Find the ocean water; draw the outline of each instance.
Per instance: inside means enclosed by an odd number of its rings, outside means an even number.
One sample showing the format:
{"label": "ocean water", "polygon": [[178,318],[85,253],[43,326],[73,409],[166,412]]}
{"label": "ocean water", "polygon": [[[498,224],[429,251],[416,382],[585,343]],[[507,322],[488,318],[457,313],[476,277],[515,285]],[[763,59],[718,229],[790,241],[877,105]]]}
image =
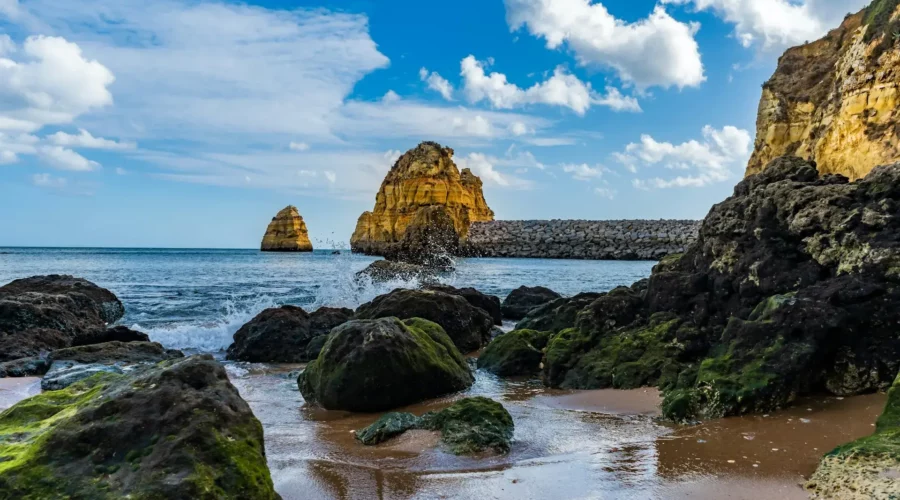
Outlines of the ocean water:
{"label": "ocean water", "polygon": [[[148,333],[152,339],[172,348],[215,352],[228,347],[237,329],[265,308],[285,304],[302,306],[310,311],[322,306],[355,307],[397,287],[414,288],[419,283],[400,281],[376,284],[356,279],[355,274],[377,258],[343,252],[334,256],[331,250],[320,250],[307,254],[263,253],[256,250],[176,249],[14,248],[0,248],[0,286],[14,279],[43,274],[69,274],[85,278],[113,291],[125,305],[126,314],[120,323]],[[458,259],[455,272],[442,278],[443,282],[456,286],[469,286],[503,298],[520,285],[543,285],[567,296],[587,291],[607,291],[617,286],[630,284],[649,275],[654,262],[587,261],[537,259]]]}

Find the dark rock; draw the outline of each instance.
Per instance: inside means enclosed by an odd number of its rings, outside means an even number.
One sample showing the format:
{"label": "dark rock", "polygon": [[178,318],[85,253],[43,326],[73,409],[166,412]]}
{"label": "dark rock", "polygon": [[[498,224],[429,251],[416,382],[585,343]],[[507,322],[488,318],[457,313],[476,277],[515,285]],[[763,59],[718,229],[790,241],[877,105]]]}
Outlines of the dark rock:
{"label": "dark rock", "polygon": [[388,246],[383,256],[388,260],[419,265],[429,268],[445,269],[453,267],[453,261],[452,256],[459,253],[459,237],[453,219],[445,206],[437,205],[419,207],[399,242]]}
{"label": "dark rock", "polygon": [[115,341],[124,342],[149,342],[150,338],[147,334],[133,330],[124,326],[116,326],[105,330],[93,332],[90,334],[78,337],[73,341],[72,346],[76,346],[102,343]]}
{"label": "dark rock", "polygon": [[552,332],[539,332],[531,330],[514,330],[497,337],[489,344],[478,359],[478,368],[484,369],[499,376],[512,376],[533,374],[538,372],[543,355],[542,350],[546,345]]}
{"label": "dark rock", "polygon": [[356,432],[356,436],[363,444],[370,445],[378,444],[411,429],[423,429],[441,432],[441,441],[455,454],[459,455],[479,453],[489,449],[497,453],[507,453],[510,449],[510,444],[514,431],[514,423],[508,411],[499,403],[484,397],[475,397],[462,399],[444,410],[426,413],[421,418],[409,413],[388,413],[370,426]]}
{"label": "dark rock", "polygon": [[47,275],[16,280],[0,288],[0,361],[37,356],[44,352],[69,346],[81,336],[92,335],[95,331],[105,329],[107,324],[118,320],[124,313],[124,308],[113,293],[83,279],[58,275]]}
{"label": "dark rock", "polygon": [[437,291],[453,295],[457,295],[462,297],[467,300],[470,304],[483,310],[489,314],[493,320],[495,325],[501,325],[502,321],[501,302],[499,297],[485,294],[471,287],[463,288],[456,288],[450,285],[436,284],[434,285],[428,285],[423,288],[426,290]]}
{"label": "dark rock", "polygon": [[299,307],[287,305],[276,308],[271,308],[263,311],[237,331],[234,336],[234,342],[228,349],[226,358],[230,360],[254,362],[276,362],[293,363],[308,361],[307,347],[313,338],[329,333],[332,328],[349,320],[353,313],[351,309],[344,309],[323,307],[311,314]]}
{"label": "dark rock", "polygon": [[422,318],[439,324],[447,333],[461,352],[466,353],[477,350],[490,340],[493,321],[486,311],[471,305],[464,297],[436,291],[397,289],[389,293],[377,297],[372,301],[359,307],[356,312],[356,319],[370,319],[390,317],[397,317],[401,319],[414,318]]}
{"label": "dark rock", "polygon": [[323,348],[328,339],[328,335],[319,335],[319,336],[312,338],[307,345],[305,355],[306,360],[314,360],[318,358],[319,354]]}
{"label": "dark rock", "polygon": [[419,423],[419,418],[410,413],[391,412],[386,414],[369,426],[355,433],[355,438],[365,445],[375,445],[379,444],[416,427]]}
{"label": "dark rock", "polygon": [[131,374],[97,374],[60,391],[49,392],[24,400],[0,415],[0,490],[9,498],[172,498],[277,499],[266,463],[262,427],[228,379],[225,369],[209,356],[194,356],[138,368]]}
{"label": "dark rock", "polygon": [[55,391],[64,389],[76,383],[100,373],[124,374],[124,370],[120,366],[108,364],[96,363],[85,364],[72,361],[62,360],[64,361],[54,361],[47,372],[43,377],[41,381],[41,389],[44,391]]}
{"label": "dark rock", "polygon": [[814,165],[798,158],[778,158],[761,174],[748,176],[735,187],[734,195],[712,208],[701,228],[698,240],[683,255],[666,258],[657,265],[647,285],[609,292],[578,314],[575,327],[563,331],[550,342],[544,360],[544,380],[552,386],[583,388],[658,386],[665,392],[664,414],[678,421],[775,410],[802,396],[824,391],[847,396],[887,388],[900,366],[900,259],[900,164],[879,167],[856,183],[834,176],[818,177]]}
{"label": "dark rock", "polygon": [[413,281],[415,280],[426,283],[432,283],[436,282],[442,270],[409,263],[384,260],[379,260],[374,262],[356,274],[357,278],[367,278],[374,282],[407,281]]}
{"label": "dark rock", "polygon": [[602,295],[598,293],[582,293],[572,297],[555,299],[530,311],[528,315],[515,325],[517,329],[558,332],[575,326],[577,314],[588,306]]}
{"label": "dark rock", "polygon": [[41,376],[45,374],[50,369],[50,360],[45,357],[32,357],[28,358],[22,358],[6,362],[0,363],[0,378],[7,377],[18,377]]}
{"label": "dark rock", "polygon": [[502,313],[505,318],[516,320],[520,320],[527,316],[530,312],[538,307],[561,297],[559,294],[545,287],[531,287],[521,286],[511,292],[507,298],[502,302]]}
{"label": "dark rock", "polygon": [[334,329],[318,358],[310,363],[297,380],[300,391],[308,403],[317,403],[326,409],[366,412],[382,411],[465,389],[475,381],[465,361],[451,340],[439,325],[419,318],[408,319],[402,322],[396,318],[350,321]]}
{"label": "dark rock", "polygon": [[147,363],[155,363],[165,360],[184,357],[182,351],[166,349],[159,343],[149,342],[124,342],[115,341],[99,344],[92,344],[61,349],[50,353],[50,359],[54,361],[69,360],[77,363],[120,364]]}

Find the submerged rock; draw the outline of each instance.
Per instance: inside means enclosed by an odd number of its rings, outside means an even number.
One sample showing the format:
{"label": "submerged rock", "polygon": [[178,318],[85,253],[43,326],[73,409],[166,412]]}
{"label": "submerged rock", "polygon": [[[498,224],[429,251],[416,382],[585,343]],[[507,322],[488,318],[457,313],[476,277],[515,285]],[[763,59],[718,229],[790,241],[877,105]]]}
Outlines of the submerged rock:
{"label": "submerged rock", "polygon": [[488,450],[498,453],[508,453],[514,430],[514,423],[508,411],[499,403],[484,397],[473,397],[460,400],[444,410],[427,413],[419,417],[409,413],[388,413],[370,426],[356,432],[356,438],[366,445],[375,445],[412,429],[423,429],[441,432],[441,440],[454,454],[462,455],[479,453]]}
{"label": "submerged rock", "polygon": [[474,379],[466,362],[449,337],[439,325],[420,318],[413,318],[401,321],[395,317],[350,321],[333,330],[317,359],[311,362],[297,380],[300,391],[308,403],[316,403],[327,409],[366,412],[382,411],[465,389],[473,384]]}
{"label": "submerged rock", "polygon": [[377,297],[372,301],[359,307],[356,312],[356,319],[370,319],[390,317],[406,318],[422,318],[439,324],[461,352],[466,353],[477,350],[490,340],[493,322],[487,312],[470,304],[465,298],[437,291],[397,289],[389,293]]}
{"label": "submerged rock", "polygon": [[274,362],[295,363],[310,360],[308,349],[309,344],[315,337],[326,335],[335,327],[349,320],[353,314],[352,310],[344,308],[333,308],[323,307],[310,314],[300,307],[286,305],[276,308],[266,309],[240,328],[234,335],[234,342],[228,347],[226,359],[251,362]]}
{"label": "submerged rock", "polygon": [[266,463],[262,427],[230,382],[223,367],[209,356],[193,356],[142,368],[130,375],[103,373],[94,375],[63,390],[46,392],[20,402],[0,414],[0,490],[10,498],[172,498],[277,499]]}
{"label": "submerged rock", "polygon": [[545,304],[561,297],[559,294],[545,287],[531,287],[521,286],[510,293],[502,304],[502,313],[505,318],[516,320],[520,320],[524,318],[533,310]]}
{"label": "submerged rock", "polygon": [[385,260],[379,260],[374,262],[356,274],[357,278],[367,278],[377,283],[396,281],[417,281],[427,283],[437,282],[438,276],[446,270],[427,267],[410,263]]}
{"label": "submerged rock", "polygon": [[477,367],[500,376],[508,376],[527,375],[537,373],[540,369],[540,364],[544,355],[542,351],[551,336],[551,332],[539,332],[531,330],[515,330],[496,337],[486,348],[478,359]]}
{"label": "submerged rock", "polygon": [[112,292],[83,279],[62,275],[46,275],[15,280],[0,288],[0,362],[21,358],[38,356],[43,352],[70,346],[80,338],[93,336],[95,332],[105,330],[107,324],[117,321],[124,313],[124,307]]}
{"label": "submerged rock", "polygon": [[502,321],[501,302],[499,297],[485,294],[471,287],[463,288],[456,288],[450,285],[438,284],[433,285],[427,285],[422,289],[461,296],[472,305],[483,310],[490,315],[495,325],[501,325]]}
{"label": "submerged rock", "polygon": [[874,434],[841,446],[825,455],[816,471],[804,487],[812,493],[814,498],[868,499],[873,498],[882,499],[900,498],[900,416],[900,376],[899,374],[888,394],[888,399],[883,413],[876,423],[876,430]]}
{"label": "submerged rock", "polygon": [[666,259],[655,268],[648,283],[628,289],[620,288],[602,296],[578,314],[575,327],[561,331],[548,345],[544,361],[544,381],[551,386],[583,389],[653,385],[664,390],[663,414],[677,421],[768,411],[790,404],[797,397],[827,389],[842,396],[887,388],[900,368],[900,335],[894,327],[900,320],[900,164],[879,167],[854,184],[839,176],[819,177],[814,165],[798,158],[775,159],[763,173],[749,176],[736,186],[733,196],[713,207],[703,224],[697,242],[682,255]]}
{"label": "submerged rock", "polygon": [[269,224],[262,240],[261,251],[306,252],[312,252],[313,248],[308,235],[306,224],[296,207],[290,205],[279,211]]}

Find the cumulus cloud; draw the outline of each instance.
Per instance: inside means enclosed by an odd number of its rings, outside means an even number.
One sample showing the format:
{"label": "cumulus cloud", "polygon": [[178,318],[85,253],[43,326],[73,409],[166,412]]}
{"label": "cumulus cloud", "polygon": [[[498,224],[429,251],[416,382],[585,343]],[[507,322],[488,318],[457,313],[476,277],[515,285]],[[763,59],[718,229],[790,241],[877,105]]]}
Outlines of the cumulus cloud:
{"label": "cumulus cloud", "polygon": [[510,109],[530,104],[542,104],[569,108],[581,116],[593,105],[605,105],[616,111],[641,111],[637,101],[634,97],[625,97],[617,89],[607,88],[608,96],[600,96],[587,84],[568,72],[562,67],[557,67],[550,78],[527,89],[523,89],[507,81],[506,75],[498,72],[486,73],[484,64],[471,55],[461,60],[461,74],[463,78],[463,90],[469,102],[474,103],[486,100],[496,109]]}
{"label": "cumulus cloud", "polygon": [[[112,72],[98,61],[86,59],[78,45],[60,37],[42,36],[32,36],[26,39],[20,52],[7,36],[3,42],[5,57],[0,57],[0,111],[4,118],[0,124],[5,130],[36,131],[46,125],[71,123],[75,117],[92,110],[111,105],[113,100],[108,88],[115,80]],[[9,52],[14,52],[17,57],[12,59]]]}
{"label": "cumulus cloud", "polygon": [[700,187],[729,179],[734,174],[733,169],[744,165],[750,154],[751,136],[748,131],[727,125],[720,130],[707,125],[702,131],[703,141],[692,140],[679,144],[658,141],[649,135],[642,135],[640,143],[629,144],[624,151],[612,156],[632,172],[636,172],[645,167],[658,166],[685,173],[668,179],[657,177],[646,179],[637,179],[633,181],[634,186],[641,189],[683,187]]}
{"label": "cumulus cloud", "polygon": [[563,171],[572,175],[573,178],[580,181],[588,181],[602,177],[604,169],[601,165],[591,166],[587,164],[567,164],[563,166]]}
{"label": "cumulus cloud", "polygon": [[122,142],[94,136],[84,129],[79,129],[78,135],[69,134],[61,131],[46,137],[50,143],[55,145],[76,148],[80,148],[110,150],[125,150],[134,149],[138,146],[133,142]]}
{"label": "cumulus cloud", "polygon": [[309,150],[310,148],[309,144],[308,144],[304,142],[297,142],[291,141],[289,144],[289,149],[293,151],[300,151],[300,152]]}
{"label": "cumulus cloud", "polygon": [[630,82],[642,89],[657,86],[666,88],[674,86],[680,88],[697,86],[706,80],[698,45],[694,37],[700,25],[682,23],[671,17],[662,6],[657,6],[647,18],[631,23],[615,18],[602,3],[593,3],[589,0],[505,0],[507,22],[511,30],[526,29],[531,35],[543,38],[550,49],[556,49],[566,45],[572,50],[581,65],[599,65],[613,68],[623,81]]}
{"label": "cumulus cloud", "polygon": [[430,72],[424,67],[420,69],[419,75],[421,80],[426,83],[429,89],[436,91],[446,100],[451,101],[453,100],[452,96],[454,91],[452,84],[436,72]]}
{"label": "cumulus cloud", "polygon": [[329,171],[324,171],[323,174],[328,181],[332,184],[336,183],[337,177],[337,176],[335,172]]}
{"label": "cumulus cloud", "polygon": [[61,170],[76,171],[83,172],[96,170],[100,168],[100,164],[94,161],[89,160],[72,150],[58,146],[40,146],[37,151],[38,155],[44,162],[53,167]]}
{"label": "cumulus cloud", "polygon": [[611,200],[616,198],[617,192],[615,189],[604,187],[598,187],[594,189],[594,193],[599,196]]}
{"label": "cumulus cloud", "polygon": [[53,189],[61,189],[67,186],[67,179],[53,176],[47,173],[42,173],[32,175],[32,182],[35,186]]}
{"label": "cumulus cloud", "polygon": [[[533,185],[530,181],[508,174],[502,173],[495,168],[504,161],[482,153],[474,152],[462,157],[454,158],[455,163],[461,168],[470,168],[486,185],[504,188],[523,189],[528,189]],[[511,165],[507,161],[506,165]]]}
{"label": "cumulus cloud", "polygon": [[711,11],[727,22],[734,25],[736,39],[745,47],[758,46],[763,50],[780,51],[787,47],[818,39],[837,26],[848,12],[855,12],[866,6],[871,0],[804,0],[800,1],[786,0],[661,0],[665,4],[688,5],[699,11]]}
{"label": "cumulus cloud", "polygon": [[400,100],[401,98],[396,92],[392,90],[388,90],[382,98],[382,102],[386,103],[390,103],[395,102]]}

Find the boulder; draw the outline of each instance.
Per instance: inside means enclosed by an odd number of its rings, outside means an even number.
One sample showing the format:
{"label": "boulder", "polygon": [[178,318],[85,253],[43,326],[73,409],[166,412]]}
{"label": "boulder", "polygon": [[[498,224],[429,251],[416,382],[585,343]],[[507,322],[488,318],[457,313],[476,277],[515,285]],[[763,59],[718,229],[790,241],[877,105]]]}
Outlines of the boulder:
{"label": "boulder", "polygon": [[815,498],[843,498],[852,499],[897,498],[900,494],[900,482],[896,476],[900,471],[900,374],[888,393],[888,400],[884,410],[877,422],[874,434],[840,446],[825,455],[817,469],[805,486]]}
{"label": "boulder", "polygon": [[92,344],[61,349],[51,352],[49,357],[53,361],[67,360],[79,363],[122,364],[147,363],[155,363],[165,360],[183,357],[185,355],[181,351],[164,348],[161,344],[153,342],[124,342],[114,341],[100,344]]}
{"label": "boulder", "polygon": [[463,288],[456,288],[449,285],[437,284],[427,285],[422,289],[461,296],[472,305],[483,310],[489,314],[496,325],[502,325],[501,301],[498,297],[485,294],[471,287]]}
{"label": "boulder", "polygon": [[559,298],[551,301],[532,310],[516,325],[516,329],[558,332],[575,326],[577,314],[599,298],[603,294],[595,293],[582,293],[569,298]]}
{"label": "boulder", "polygon": [[307,403],[316,403],[327,409],[372,412],[387,410],[462,390],[471,386],[474,380],[467,364],[451,340],[440,326],[429,321],[417,318],[401,321],[395,317],[367,320],[353,320],[334,329],[317,359],[311,362],[297,380],[300,390]]}
{"label": "boulder", "polygon": [[19,377],[42,376],[49,370],[51,362],[46,356],[36,356],[38,357],[21,358],[14,360],[0,363],[0,378],[11,377]]}
{"label": "boulder", "polygon": [[307,228],[305,223],[297,208],[291,205],[279,211],[269,224],[262,240],[261,251],[298,252],[313,252],[313,247],[309,239]]}
{"label": "boulder", "polygon": [[546,345],[552,333],[529,330],[515,330],[495,337],[478,358],[477,367],[500,376],[509,376],[528,375],[538,373],[543,355],[542,350]]}
{"label": "boulder", "polygon": [[419,265],[429,268],[449,270],[453,268],[454,262],[452,256],[459,253],[459,237],[450,214],[446,207],[438,205],[420,207],[408,226],[399,242],[385,246],[384,254],[385,258],[392,261],[403,262]]}
{"label": "boulder", "polygon": [[81,363],[63,360],[53,362],[46,374],[41,378],[41,389],[44,391],[55,391],[65,389],[74,384],[100,373],[106,373],[121,374],[125,373],[122,367],[114,364],[92,363]]}
{"label": "boulder", "polygon": [[127,327],[119,325],[105,330],[92,332],[91,334],[80,336],[73,341],[72,345],[76,346],[102,343],[115,341],[124,342],[149,342],[150,338],[147,334],[133,330]]}
{"label": "boulder", "polygon": [[308,361],[307,347],[313,338],[329,333],[331,329],[352,318],[353,311],[349,309],[330,308],[324,307],[310,314],[300,307],[287,305],[276,308],[266,309],[240,328],[234,335],[234,342],[228,347],[226,359],[238,361],[298,363]]}
{"label": "boulder", "polygon": [[356,432],[356,437],[364,444],[373,446],[411,429],[423,429],[441,432],[441,440],[454,454],[461,455],[480,453],[488,449],[497,453],[508,453],[514,432],[514,423],[508,411],[499,403],[484,397],[473,397],[460,400],[444,410],[427,413],[420,417],[407,413],[388,413],[370,426]]}
{"label": "boulder", "polygon": [[39,356],[43,352],[70,346],[80,338],[93,336],[95,332],[105,330],[107,324],[117,321],[125,313],[121,303],[112,292],[83,279],[60,275],[47,275],[16,280],[0,288],[0,361],[7,361],[25,357]]}
{"label": "boulder", "polygon": [[435,268],[403,262],[399,262],[387,260],[379,260],[374,262],[356,274],[357,279],[368,279],[376,283],[399,281],[405,282],[414,281],[429,283],[437,282],[438,277],[444,271]]}
{"label": "boulder", "polygon": [[561,297],[559,294],[547,288],[539,286],[535,287],[531,287],[521,286],[511,292],[503,302],[501,307],[503,316],[508,319],[519,320],[523,319],[533,310],[545,304]]}
{"label": "boulder", "polygon": [[157,365],[140,367],[130,374],[96,374],[63,390],[47,392],[22,401],[0,414],[0,489],[8,498],[169,498],[276,499],[265,456],[262,426],[231,384],[223,367],[208,355],[165,361]]}
{"label": "boulder", "polygon": [[397,317],[401,319],[414,318],[423,318],[439,324],[446,332],[460,351],[466,353],[477,350],[490,340],[493,322],[488,313],[481,309],[473,306],[463,297],[437,291],[397,289],[389,293],[377,297],[372,301],[359,307],[356,312],[356,319],[370,319],[390,317]]}

